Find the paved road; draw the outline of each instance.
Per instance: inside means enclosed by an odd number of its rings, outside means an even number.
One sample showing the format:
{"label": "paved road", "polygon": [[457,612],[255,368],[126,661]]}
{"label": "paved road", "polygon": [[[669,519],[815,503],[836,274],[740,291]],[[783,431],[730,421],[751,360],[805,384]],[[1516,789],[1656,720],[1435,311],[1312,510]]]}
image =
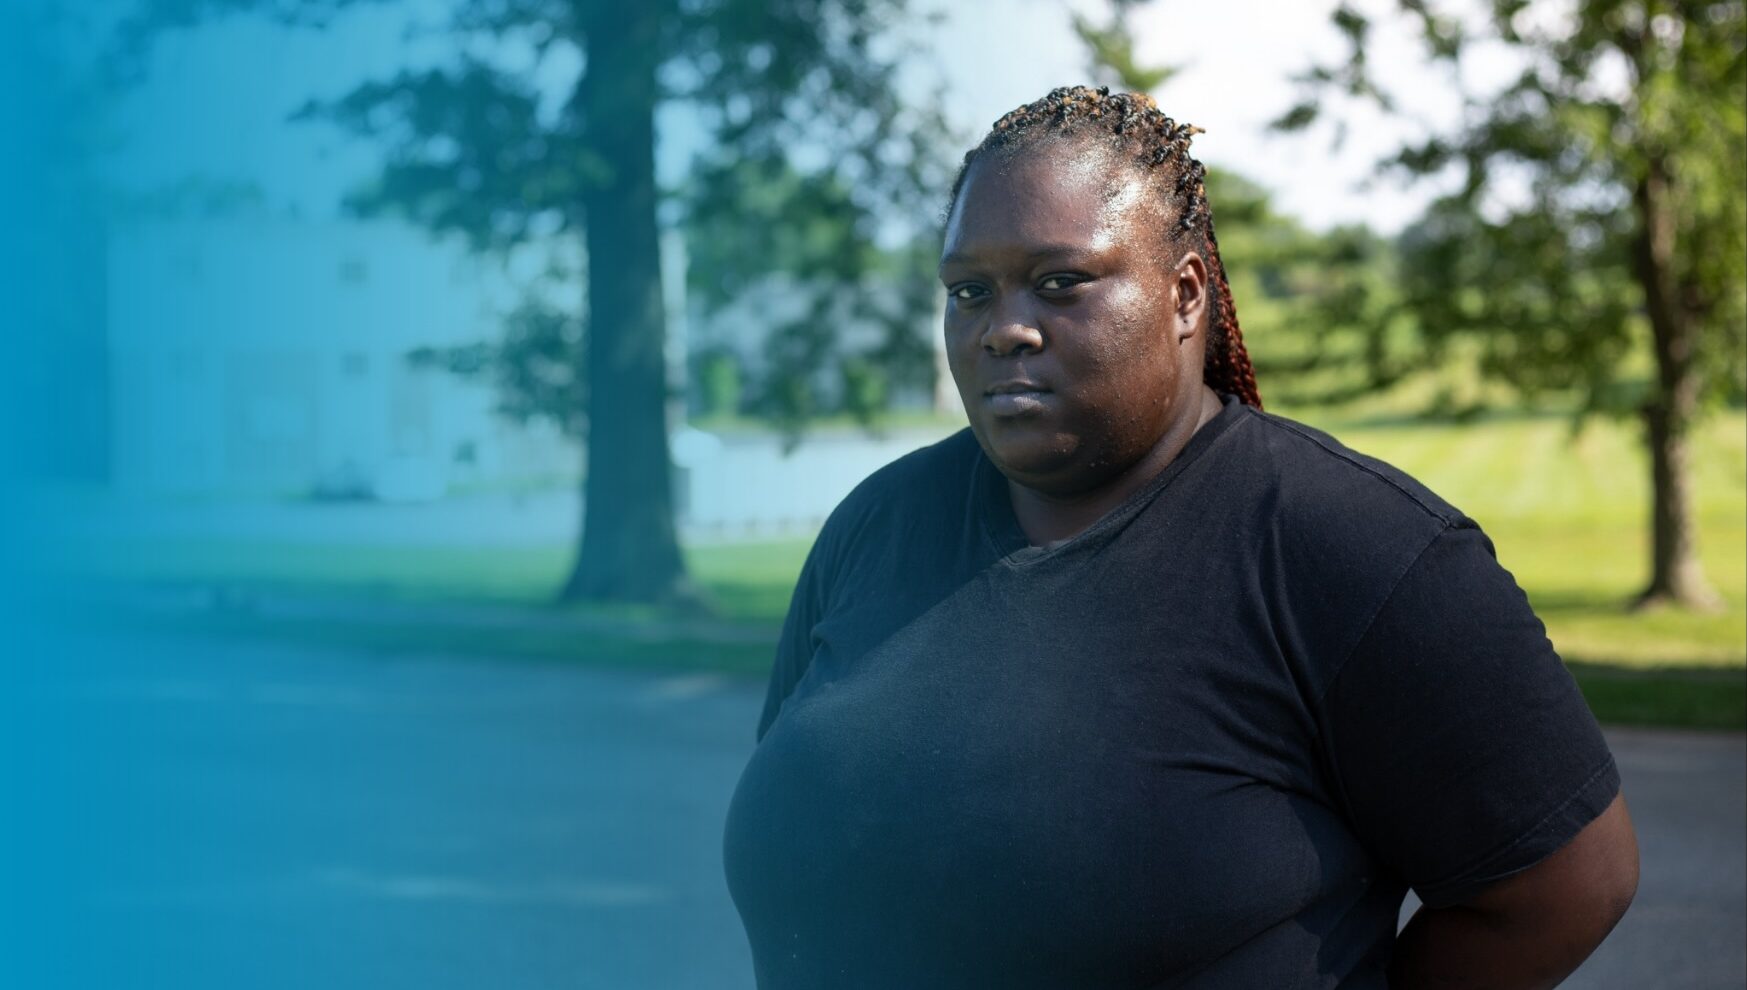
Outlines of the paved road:
{"label": "paved road", "polygon": [[[35,669],[50,672],[21,687],[26,760],[29,832],[8,845],[31,853],[16,867],[42,907],[26,917],[26,951],[0,964],[28,969],[6,986],[425,988],[750,988],[749,959],[719,868],[719,829],[727,800],[750,746],[757,687],[707,676],[653,678],[553,666],[503,665],[452,658],[389,658],[276,646],[122,639],[42,654]],[[1567,986],[1637,990],[1739,987],[1747,980],[1747,855],[1743,836],[1747,765],[1743,737],[1622,731],[1612,733],[1642,842],[1645,874],[1638,902],[1614,937]]]}

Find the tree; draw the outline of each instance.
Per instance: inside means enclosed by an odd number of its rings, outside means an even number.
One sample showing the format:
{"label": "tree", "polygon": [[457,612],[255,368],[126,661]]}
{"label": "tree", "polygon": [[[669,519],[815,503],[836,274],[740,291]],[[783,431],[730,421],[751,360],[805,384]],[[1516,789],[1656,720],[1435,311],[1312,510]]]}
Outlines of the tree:
{"label": "tree", "polygon": [[[878,244],[867,227],[877,219],[857,206],[854,186],[841,174],[800,172],[778,154],[748,154],[728,147],[700,163],[684,196],[690,298],[708,317],[747,300],[780,290],[783,305],[765,307],[770,331],[763,341],[763,371],[751,381],[749,408],[777,428],[790,446],[798,442],[809,421],[823,413],[844,413],[871,427],[895,390],[907,387],[927,395],[933,386],[934,360],[928,338],[937,300],[938,240],[934,224],[917,222],[891,245]],[[907,214],[920,219],[949,185],[943,162],[922,151],[916,161],[929,167],[907,183],[918,195]],[[847,340],[846,327],[860,331],[858,340]],[[780,284],[768,278],[771,272],[782,272]]]}
{"label": "tree", "polygon": [[[881,39],[903,21],[905,0],[806,0],[782,5],[740,0],[611,4],[595,0],[457,0],[447,26],[457,40],[452,63],[362,84],[340,99],[303,111],[383,142],[389,157],[377,181],[348,201],[359,215],[399,214],[440,233],[461,235],[478,252],[501,252],[546,239],[573,237],[583,242],[586,306],[532,302],[512,318],[505,347],[480,349],[470,361],[552,404],[524,407],[586,435],[585,517],[576,561],[560,596],[567,600],[660,601],[691,596],[675,532],[668,446],[658,217],[665,197],[655,178],[656,116],[663,105],[685,103],[711,133],[717,150],[699,174],[730,215],[739,201],[733,183],[713,180],[725,162],[752,161],[803,175],[797,196],[832,187],[845,220],[822,250],[839,252],[848,294],[877,233],[876,213],[912,215],[938,177],[930,170],[939,118],[903,107],[896,94],[897,50]],[[155,33],[239,10],[264,11],[291,23],[319,23],[367,0],[159,0],[131,22],[126,49],[135,52]],[[581,65],[556,112],[549,111],[542,82],[567,63]],[[550,360],[578,337],[586,342],[565,371]],[[453,367],[467,355],[427,353],[419,357]],[[518,363],[531,354],[547,362],[531,371]],[[580,416],[561,404],[578,402],[587,408]],[[831,164],[803,169],[800,158]]]}
{"label": "tree", "polygon": [[1076,35],[1086,47],[1092,72],[1101,84],[1125,91],[1151,94],[1178,72],[1178,66],[1143,65],[1136,59],[1134,40],[1128,17],[1131,10],[1140,0],[1110,0],[1110,23],[1101,26],[1082,14],[1073,14],[1072,24]]}
{"label": "tree", "polygon": [[[1709,607],[1716,601],[1696,558],[1687,446],[1690,430],[1708,398],[1740,398],[1747,384],[1747,6],[1737,0],[1580,0],[1564,11],[1517,0],[1491,0],[1481,23],[1466,24],[1419,0],[1398,0],[1397,11],[1416,30],[1433,62],[1453,66],[1483,47],[1512,54],[1523,68],[1500,93],[1468,95],[1462,126],[1450,133],[1404,147],[1382,164],[1411,177],[1452,176],[1460,183],[1401,238],[1405,300],[1426,342],[1437,348],[1459,339],[1478,343],[1484,372],[1522,392],[1569,391],[1579,398],[1579,415],[1634,412],[1643,418],[1653,486],[1650,577],[1637,602]],[[1345,5],[1334,16],[1351,47],[1345,63],[1306,72],[1307,98],[1278,122],[1284,129],[1304,128],[1324,114],[1326,98],[1343,95],[1394,108],[1391,94],[1374,79],[1365,57],[1372,21]]]}

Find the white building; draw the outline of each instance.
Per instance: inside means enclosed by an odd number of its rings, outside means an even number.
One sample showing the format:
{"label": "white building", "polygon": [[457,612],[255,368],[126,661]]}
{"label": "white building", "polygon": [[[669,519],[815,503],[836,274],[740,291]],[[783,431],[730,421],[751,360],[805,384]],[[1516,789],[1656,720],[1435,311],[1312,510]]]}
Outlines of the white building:
{"label": "white building", "polygon": [[502,268],[400,223],[320,223],[254,216],[135,224],[112,232],[108,266],[112,481],[123,491],[295,493],[350,475],[406,489],[577,473],[580,459],[575,447],[546,426],[523,427],[493,413],[493,391],[440,370],[412,368],[405,356],[415,347],[465,344],[498,337],[501,317],[518,296],[514,281]]}
{"label": "white building", "polygon": [[[399,223],[327,222],[253,216],[137,224],[113,230],[108,251],[108,338],[111,482],[124,493],[295,496],[327,491],[413,500],[516,482],[553,481],[574,495],[584,460],[578,446],[548,424],[523,425],[497,414],[494,386],[408,362],[410,350],[499,340],[503,317],[524,294],[513,271]],[[790,452],[774,435],[713,438],[693,433],[676,434],[676,501],[688,532],[707,538],[815,527],[853,485],[882,463],[940,434],[935,430],[878,438],[833,432]],[[764,334],[789,312],[766,292],[706,321],[695,312],[687,340],[683,246],[671,235],[663,244],[672,375],[683,376],[687,348],[731,344],[755,363]],[[869,328],[846,327],[844,344],[870,344]],[[550,514],[568,528],[577,516],[574,506]],[[933,396],[907,396],[913,405],[929,405]]]}

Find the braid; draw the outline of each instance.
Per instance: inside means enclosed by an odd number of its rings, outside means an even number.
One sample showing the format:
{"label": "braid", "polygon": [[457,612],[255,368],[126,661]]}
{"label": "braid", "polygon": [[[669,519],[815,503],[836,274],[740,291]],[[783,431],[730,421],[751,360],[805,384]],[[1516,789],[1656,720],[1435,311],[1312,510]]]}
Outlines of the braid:
{"label": "braid", "polygon": [[1262,405],[1253,367],[1238,322],[1228,279],[1219,253],[1210,213],[1206,229],[1210,265],[1215,291],[1209,321],[1212,331],[1204,362],[1204,382],[1215,390],[1236,395],[1245,403],[1260,409]]}
{"label": "braid", "polygon": [[979,145],[967,153],[953,184],[947,214],[958,200],[972,163],[985,154],[1012,154],[1047,142],[1069,138],[1091,139],[1163,179],[1176,219],[1166,238],[1172,243],[1195,245],[1206,257],[1211,281],[1203,381],[1212,389],[1237,396],[1243,403],[1259,408],[1262,404],[1237,318],[1235,306],[1214,233],[1212,211],[1205,192],[1205,167],[1188,153],[1191,138],[1202,130],[1164,115],[1149,96],[1141,93],[1111,94],[1107,88],[1057,87],[1042,99],[1012,111],[1000,118]]}

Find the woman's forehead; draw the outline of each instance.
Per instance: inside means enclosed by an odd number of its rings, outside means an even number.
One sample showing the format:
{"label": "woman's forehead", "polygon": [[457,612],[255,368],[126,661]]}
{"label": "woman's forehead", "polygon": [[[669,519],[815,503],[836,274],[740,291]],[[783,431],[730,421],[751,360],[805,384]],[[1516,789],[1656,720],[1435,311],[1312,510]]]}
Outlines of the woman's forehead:
{"label": "woman's forehead", "polygon": [[1105,245],[1133,233],[1156,229],[1161,219],[1153,178],[1102,149],[1088,149],[1090,153],[999,156],[973,162],[947,225],[945,254],[1039,243]]}

